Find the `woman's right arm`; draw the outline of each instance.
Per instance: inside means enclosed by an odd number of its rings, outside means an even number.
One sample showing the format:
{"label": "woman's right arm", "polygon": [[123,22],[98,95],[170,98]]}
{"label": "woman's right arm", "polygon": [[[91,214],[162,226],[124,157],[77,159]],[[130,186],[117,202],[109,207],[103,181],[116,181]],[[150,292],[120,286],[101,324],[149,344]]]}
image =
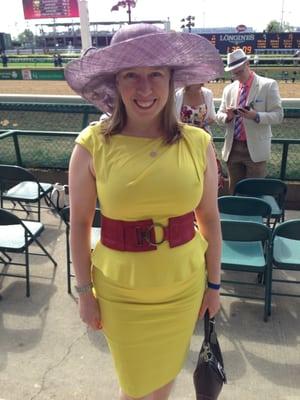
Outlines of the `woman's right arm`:
{"label": "woman's right arm", "polygon": [[[72,261],[78,287],[82,287],[91,283],[91,228],[95,211],[97,193],[96,190],[96,182],[93,173],[92,158],[89,152],[77,143],[72,154],[69,167],[69,183],[70,205],[70,238]],[[79,306],[81,319],[93,329],[99,329],[101,325],[100,311],[96,300],[91,290],[84,293],[79,294]]]}
{"label": "woman's right arm", "polygon": [[184,92],[184,88],[180,88],[182,89],[178,89],[175,93],[175,104],[176,116],[179,121],[180,119],[181,109],[183,101]]}
{"label": "woman's right arm", "polygon": [[213,92],[210,90],[208,88],[206,92],[204,92],[204,96],[207,107],[207,122],[209,125],[215,122],[216,118],[215,105],[214,106]]}

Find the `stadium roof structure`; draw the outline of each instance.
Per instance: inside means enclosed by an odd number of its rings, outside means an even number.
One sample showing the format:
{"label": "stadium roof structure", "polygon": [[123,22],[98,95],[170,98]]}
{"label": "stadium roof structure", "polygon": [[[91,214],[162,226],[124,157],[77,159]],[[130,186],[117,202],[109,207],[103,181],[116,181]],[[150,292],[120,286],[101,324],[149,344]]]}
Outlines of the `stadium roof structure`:
{"label": "stadium roof structure", "polygon": [[[37,26],[60,27],[58,26],[67,27],[76,25],[80,26],[80,22],[72,22],[64,23],[66,22],[62,23],[54,23],[40,24],[36,24],[36,26]],[[128,24],[128,21],[102,21],[98,22],[89,22],[89,25],[117,25]],[[145,23],[160,24],[164,24],[168,22],[167,20],[143,20],[141,21],[132,21],[132,24],[137,23]]]}
{"label": "stadium roof structure", "polygon": [[[205,33],[209,34],[214,33],[237,33],[237,31],[236,27],[212,27],[202,28],[198,28],[194,27],[196,28],[191,28],[191,33],[202,34],[200,33]],[[254,31],[252,27],[246,27],[245,31],[242,32],[244,33],[253,33]],[[182,30],[184,31],[188,31],[187,27]]]}

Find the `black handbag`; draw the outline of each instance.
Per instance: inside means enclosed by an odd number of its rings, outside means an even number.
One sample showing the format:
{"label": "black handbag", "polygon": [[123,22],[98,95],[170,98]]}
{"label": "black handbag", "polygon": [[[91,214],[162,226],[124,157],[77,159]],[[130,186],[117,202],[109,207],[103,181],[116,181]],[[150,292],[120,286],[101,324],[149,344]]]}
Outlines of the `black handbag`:
{"label": "black handbag", "polygon": [[226,377],[224,369],[224,364],[219,343],[217,337],[215,330],[215,318],[209,318],[209,314],[207,310],[204,319],[204,328],[205,336],[200,351],[196,368],[193,375],[193,378],[196,395],[196,400],[216,400],[220,394],[223,384],[226,383]]}

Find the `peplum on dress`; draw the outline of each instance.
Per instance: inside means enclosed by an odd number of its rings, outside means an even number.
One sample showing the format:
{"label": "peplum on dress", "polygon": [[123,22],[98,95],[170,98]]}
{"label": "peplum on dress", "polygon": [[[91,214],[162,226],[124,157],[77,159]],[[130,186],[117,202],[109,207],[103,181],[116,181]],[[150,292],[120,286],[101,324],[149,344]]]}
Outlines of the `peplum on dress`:
{"label": "peplum on dress", "polygon": [[[95,291],[101,310],[103,330],[112,354],[120,385],[124,393],[132,397],[142,397],[172,381],[180,371],[184,363],[187,353],[205,288],[206,277],[205,256],[208,241],[197,231],[194,238],[189,242],[174,248],[169,247],[168,242],[164,242],[153,251],[141,252],[123,252],[108,248],[98,242],[92,254],[92,273]],[[146,138],[113,134],[107,143],[102,136],[101,122],[86,128],[75,141],[85,148],[92,156],[96,177],[97,194],[101,205],[101,213],[109,218],[130,221],[152,218],[156,222],[166,225],[169,217],[183,215],[195,209],[202,197],[204,173],[206,168],[206,151],[211,138],[204,130],[183,124],[182,139],[171,145],[165,145],[162,138]],[[158,240],[160,233],[158,227],[156,233]]]}

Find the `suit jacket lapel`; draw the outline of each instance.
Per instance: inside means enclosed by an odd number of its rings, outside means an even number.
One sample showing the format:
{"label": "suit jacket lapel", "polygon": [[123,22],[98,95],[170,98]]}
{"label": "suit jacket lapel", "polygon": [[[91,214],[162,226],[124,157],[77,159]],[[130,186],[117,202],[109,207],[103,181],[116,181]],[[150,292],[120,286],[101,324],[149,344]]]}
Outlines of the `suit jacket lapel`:
{"label": "suit jacket lapel", "polygon": [[250,90],[247,102],[248,105],[255,101],[256,98],[259,90],[259,80],[256,74],[255,73],[253,80]]}
{"label": "suit jacket lapel", "polygon": [[239,82],[237,79],[235,82],[235,86],[233,88],[232,94],[232,98],[234,101],[233,107],[236,108],[238,107],[239,90]]}

